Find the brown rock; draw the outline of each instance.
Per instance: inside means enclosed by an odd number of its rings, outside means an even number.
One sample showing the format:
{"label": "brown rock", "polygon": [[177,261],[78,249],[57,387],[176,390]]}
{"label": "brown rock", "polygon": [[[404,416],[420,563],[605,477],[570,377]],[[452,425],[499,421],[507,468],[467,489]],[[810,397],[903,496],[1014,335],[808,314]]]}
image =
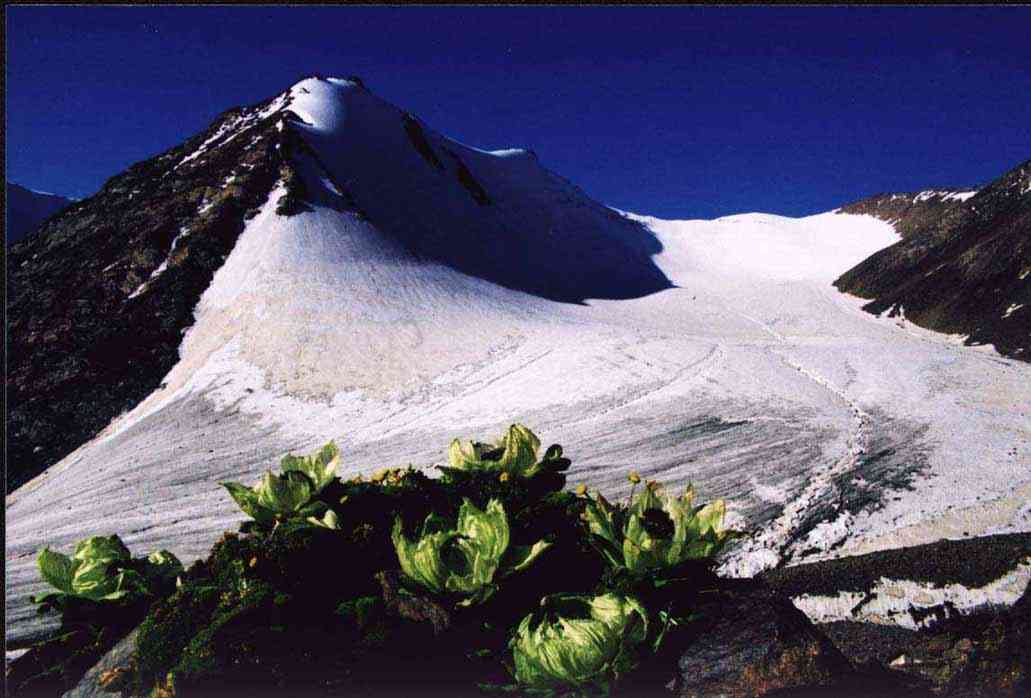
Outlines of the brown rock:
{"label": "brown rock", "polygon": [[1019,601],[1007,612],[1000,614],[977,640],[961,639],[957,645],[968,643],[971,647],[968,659],[959,673],[949,683],[944,693],[951,698],[984,698],[997,696],[1011,698],[1031,695],[1031,586]]}
{"label": "brown rock", "polygon": [[761,696],[782,690],[833,686],[852,671],[850,664],[834,646],[788,599],[763,589],[713,594],[697,611],[704,616],[695,626],[678,662],[679,675],[675,687],[676,693],[682,697],[709,696]]}

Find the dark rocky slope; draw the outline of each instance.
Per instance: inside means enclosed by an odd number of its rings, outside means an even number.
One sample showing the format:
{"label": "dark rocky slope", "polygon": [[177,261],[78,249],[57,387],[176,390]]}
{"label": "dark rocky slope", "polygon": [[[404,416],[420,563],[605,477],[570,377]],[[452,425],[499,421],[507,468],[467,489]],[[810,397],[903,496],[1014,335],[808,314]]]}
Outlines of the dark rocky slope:
{"label": "dark rocky slope", "polygon": [[879,195],[842,208],[841,213],[868,214],[893,223],[904,239],[873,255],[835,280],[836,288],[872,301],[863,308],[874,314],[900,315],[923,327],[946,333],[967,335],[966,344],[992,344],[1003,355],[1031,362],[1031,159],[1018,166],[965,199],[949,191],[914,194]]}
{"label": "dark rocky slope", "polygon": [[7,182],[6,187],[5,212],[5,239],[7,246],[20,241],[46,219],[65,208],[73,202],[65,197],[33,191],[14,183]]}
{"label": "dark rocky slope", "polygon": [[224,113],[203,133],[110,179],[97,194],[75,204],[45,222],[37,233],[10,247],[8,261],[8,492],[12,490],[98,433],[117,415],[135,405],[156,387],[177,360],[182,333],[192,321],[194,306],[244,227],[247,212],[264,203],[277,180],[289,173],[290,131],[276,128],[283,117],[265,103],[248,108],[234,108]]}
{"label": "dark rocky slope", "polygon": [[[864,676],[904,675],[913,690],[948,696],[1019,696],[1031,692],[1031,587],[1026,587],[1014,606],[984,605],[961,612],[950,603],[926,606],[917,598],[907,596],[900,605],[909,607],[907,616],[923,625],[917,630],[886,622],[881,623],[859,622],[861,607],[877,595],[876,587],[885,578],[915,582],[934,588],[957,586],[971,591],[971,598],[977,598],[976,591],[1031,564],[1031,533],[1019,533],[958,540],[941,540],[934,543],[778,569],[764,574],[762,579],[775,592],[794,599],[804,596],[832,597],[844,593],[860,593],[864,598],[853,609],[853,617],[816,625]],[[865,695],[863,681],[855,686],[858,695]]]}

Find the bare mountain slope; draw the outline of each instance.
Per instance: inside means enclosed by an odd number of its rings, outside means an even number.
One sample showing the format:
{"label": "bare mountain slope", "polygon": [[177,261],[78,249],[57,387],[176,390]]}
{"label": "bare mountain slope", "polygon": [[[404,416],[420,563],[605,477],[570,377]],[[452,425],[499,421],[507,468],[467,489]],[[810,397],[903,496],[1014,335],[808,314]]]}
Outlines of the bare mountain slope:
{"label": "bare mountain slope", "polygon": [[834,284],[843,291],[872,300],[863,308],[874,314],[900,315],[923,327],[950,334],[963,334],[968,345],[992,344],[1001,354],[1031,362],[1031,231],[1031,159],[976,192],[925,192],[915,195],[881,195],[840,209],[845,213],[866,213],[891,222],[904,238],[899,243],[878,252],[841,276]]}

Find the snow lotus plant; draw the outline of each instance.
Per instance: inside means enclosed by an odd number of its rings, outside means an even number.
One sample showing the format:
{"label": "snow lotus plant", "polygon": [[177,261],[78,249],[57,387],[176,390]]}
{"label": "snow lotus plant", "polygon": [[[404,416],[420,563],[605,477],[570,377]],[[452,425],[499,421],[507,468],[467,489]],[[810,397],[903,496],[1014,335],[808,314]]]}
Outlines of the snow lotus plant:
{"label": "snow lotus plant", "polygon": [[610,682],[633,667],[633,649],[646,639],[648,627],[648,613],[635,598],[611,593],[593,597],[561,594],[544,597],[538,611],[526,616],[520,623],[509,644],[513,657],[515,678],[522,686],[543,691],[595,686],[608,690]]}
{"label": "snow lotus plant", "polygon": [[133,595],[145,595],[157,593],[161,588],[171,586],[183,570],[183,566],[173,554],[164,550],[152,553],[144,559],[134,560],[126,546],[116,534],[108,537],[98,536],[79,541],[71,557],[45,548],[40,551],[37,561],[42,578],[58,591],[32,597],[33,603],[59,605],[74,598],[96,601],[114,601]]}
{"label": "snow lotus plant", "polygon": [[469,441],[453,440],[448,451],[449,467],[440,467],[445,474],[453,476],[463,473],[487,472],[500,474],[507,473],[509,477],[531,478],[543,472],[557,472],[569,467],[569,460],[562,458],[562,447],[556,444],[549,447],[542,458],[538,461],[540,441],[532,431],[520,424],[513,424],[495,445]]}
{"label": "snow lotus plant", "polygon": [[305,474],[311,482],[314,492],[318,493],[323,489],[334,479],[340,456],[338,447],[331,441],[316,453],[310,456],[299,457],[288,454],[281,459],[281,468],[284,473],[297,472]]}
{"label": "snow lotus plant", "polygon": [[328,506],[323,502],[313,500],[334,478],[339,459],[339,449],[332,441],[314,455],[301,457],[286,455],[281,462],[282,474],[266,473],[252,488],[233,482],[221,482],[242,510],[250,516],[260,525],[278,524],[289,519],[308,521],[326,512]]}
{"label": "snow lotus plant", "polygon": [[482,602],[494,594],[500,580],[529,566],[551,544],[542,540],[531,546],[510,546],[510,531],[506,513],[500,501],[491,499],[482,511],[466,498],[460,508],[456,525],[452,528],[439,516],[431,514],[427,517],[416,540],[410,540],[404,535],[402,519],[396,518],[392,533],[392,539],[403,573],[414,583],[438,594],[454,594],[466,597],[458,605],[467,606]]}
{"label": "snow lotus plant", "polygon": [[613,568],[624,569],[636,575],[672,569],[689,560],[710,560],[721,552],[728,543],[742,535],[738,532],[725,529],[723,525],[726,509],[724,500],[716,500],[702,506],[693,506],[694,492],[689,486],[681,496],[668,495],[657,483],[650,482],[625,509],[613,506],[599,493],[589,500],[584,512],[592,544]]}

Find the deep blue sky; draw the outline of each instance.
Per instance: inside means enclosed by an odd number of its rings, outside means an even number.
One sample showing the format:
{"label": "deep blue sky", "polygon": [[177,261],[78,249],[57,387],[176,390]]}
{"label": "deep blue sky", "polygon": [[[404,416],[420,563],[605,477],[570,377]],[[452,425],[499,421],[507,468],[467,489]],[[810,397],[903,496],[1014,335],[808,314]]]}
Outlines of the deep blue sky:
{"label": "deep blue sky", "polygon": [[421,116],[432,128],[481,148],[531,147],[546,165],[611,206],[666,217],[710,217],[753,210],[795,215],[825,210],[873,193],[989,181],[1031,154],[1031,8],[728,7],[664,8],[516,8],[96,7],[7,7],[7,178],[33,188],[81,197],[96,191],[106,178],[199,132],[223,109],[268,98],[307,74],[360,75],[375,93]]}

